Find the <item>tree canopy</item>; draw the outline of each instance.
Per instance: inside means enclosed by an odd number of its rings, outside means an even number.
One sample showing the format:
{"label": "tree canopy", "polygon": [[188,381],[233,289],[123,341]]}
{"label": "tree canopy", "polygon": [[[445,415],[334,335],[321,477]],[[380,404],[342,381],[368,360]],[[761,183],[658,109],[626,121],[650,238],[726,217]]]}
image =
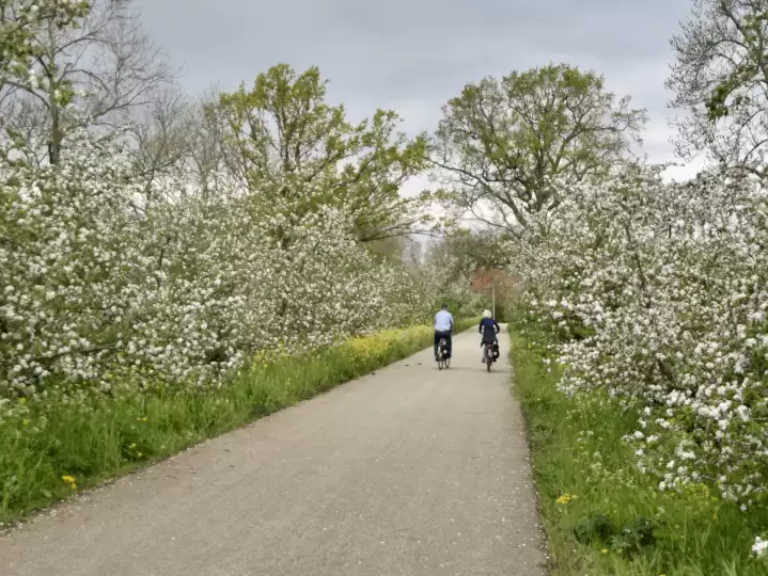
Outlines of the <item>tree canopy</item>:
{"label": "tree canopy", "polygon": [[768,0],[696,0],[691,16],[671,42],[676,58],[666,85],[676,93],[672,106],[684,112],[685,116],[675,121],[680,136],[676,142],[678,153],[686,159],[704,151],[718,163],[743,166],[758,176],[765,176],[765,157],[768,140],[768,114],[766,110],[768,99]]}
{"label": "tree canopy", "polygon": [[512,228],[526,224],[530,214],[556,208],[560,199],[553,182],[557,179],[580,181],[587,177],[605,174],[612,163],[627,154],[633,141],[639,140],[639,132],[645,121],[645,111],[631,108],[629,96],[618,98],[606,89],[602,76],[564,64],[550,65],[521,72],[513,72],[500,80],[489,77],[465,86],[460,95],[450,100],[443,108],[443,116],[435,136],[432,159],[434,165],[448,172],[455,195],[453,200],[479,220],[496,227]]}
{"label": "tree canopy", "polygon": [[372,241],[405,234],[426,225],[427,219],[422,210],[423,198],[405,198],[400,193],[401,186],[409,178],[423,171],[425,166],[426,138],[422,135],[410,140],[396,130],[400,119],[394,111],[376,110],[372,117],[357,124],[349,123],[343,106],[332,106],[326,102],[327,80],[323,80],[318,69],[313,67],[299,74],[288,65],[280,64],[258,76],[250,91],[243,85],[234,93],[221,95],[220,102],[228,127],[226,138],[231,147],[229,163],[234,173],[240,176],[251,192],[257,193],[271,206],[276,198],[292,203],[291,212],[298,218],[323,206],[343,207],[353,213],[355,236],[362,241]]}

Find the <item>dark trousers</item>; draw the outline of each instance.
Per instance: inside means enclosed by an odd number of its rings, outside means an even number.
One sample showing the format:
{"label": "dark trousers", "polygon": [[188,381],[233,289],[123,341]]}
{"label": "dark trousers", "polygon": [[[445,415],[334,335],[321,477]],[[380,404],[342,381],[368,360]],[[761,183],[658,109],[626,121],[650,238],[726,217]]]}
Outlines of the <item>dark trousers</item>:
{"label": "dark trousers", "polygon": [[434,338],[434,353],[437,357],[437,352],[440,339],[445,338],[447,341],[448,357],[450,358],[452,354],[452,335],[450,331],[435,331]]}

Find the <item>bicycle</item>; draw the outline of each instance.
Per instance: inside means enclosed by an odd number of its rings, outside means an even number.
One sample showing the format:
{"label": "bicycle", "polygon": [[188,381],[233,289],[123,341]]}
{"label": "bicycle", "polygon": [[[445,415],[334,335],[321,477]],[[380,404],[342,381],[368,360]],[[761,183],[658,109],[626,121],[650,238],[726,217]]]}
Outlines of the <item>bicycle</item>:
{"label": "bicycle", "polygon": [[492,363],[494,362],[494,358],[493,354],[492,345],[483,343],[484,355],[484,362],[487,367],[487,371],[490,372]]}
{"label": "bicycle", "polygon": [[448,354],[448,344],[447,339],[441,338],[438,343],[437,355],[437,359],[438,369],[441,370],[444,368],[449,370],[450,364],[450,358]]}

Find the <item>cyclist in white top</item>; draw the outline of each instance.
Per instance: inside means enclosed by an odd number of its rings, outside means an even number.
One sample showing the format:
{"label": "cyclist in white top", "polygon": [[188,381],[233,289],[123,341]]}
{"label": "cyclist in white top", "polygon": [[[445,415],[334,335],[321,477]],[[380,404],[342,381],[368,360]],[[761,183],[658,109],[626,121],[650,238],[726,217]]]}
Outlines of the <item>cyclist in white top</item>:
{"label": "cyclist in white top", "polygon": [[438,345],[441,338],[445,338],[447,342],[448,359],[452,354],[452,333],[455,327],[453,316],[448,310],[447,304],[443,304],[440,311],[439,310],[435,316],[434,325],[434,351],[436,361],[437,359],[437,355]]}

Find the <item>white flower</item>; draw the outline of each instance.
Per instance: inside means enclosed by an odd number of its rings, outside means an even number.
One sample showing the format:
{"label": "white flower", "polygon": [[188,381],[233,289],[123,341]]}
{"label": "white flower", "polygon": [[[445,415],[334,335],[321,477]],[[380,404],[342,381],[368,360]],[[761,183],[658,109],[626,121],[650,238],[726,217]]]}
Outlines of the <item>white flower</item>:
{"label": "white flower", "polygon": [[756,536],[754,543],[752,547],[752,553],[759,558],[765,556],[768,551],[768,540],[763,540],[760,536]]}
{"label": "white flower", "polygon": [[[768,482],[768,429],[750,426],[753,410],[762,409],[768,392],[759,359],[768,359],[768,330],[764,324],[768,304],[768,252],[768,214],[762,189],[738,173],[705,173],[685,185],[663,183],[656,168],[628,169],[617,178],[571,185],[564,182],[559,210],[534,216],[520,238],[510,241],[511,269],[525,277],[535,318],[561,327],[552,310],[569,306],[569,327],[580,327],[581,336],[552,344],[561,364],[567,366],[558,387],[571,398],[600,393],[643,416],[628,441],[637,445],[638,462],[647,473],[660,477],[660,489],[717,475],[722,496],[749,506],[749,486]],[[678,463],[669,462],[667,448],[675,444]],[[679,444],[694,435],[698,442]]]}
{"label": "white flower", "polygon": [[[223,169],[216,189],[205,196],[173,173],[153,183],[152,203],[143,197],[145,183],[137,180],[128,151],[81,130],[68,133],[58,167],[10,164],[0,159],[0,229],[16,242],[12,251],[0,242],[0,319],[12,329],[3,332],[0,350],[0,398],[12,398],[21,393],[35,398],[40,378],[51,378],[61,386],[48,388],[46,400],[78,401],[84,394],[138,394],[143,383],[171,382],[176,387],[219,386],[228,373],[248,363],[256,352],[281,348],[288,353],[313,351],[352,336],[387,328],[430,322],[438,298],[453,298],[477,307],[483,300],[470,291],[470,270],[457,273],[458,258],[445,252],[430,251],[424,261],[396,263],[375,257],[368,248],[350,240],[354,219],[352,207],[321,205],[306,213],[307,198],[322,195],[319,183],[295,191],[294,198],[260,202],[261,191],[242,190]],[[276,222],[289,240],[284,246],[269,222]],[[277,181],[263,184],[281,189],[283,182],[276,176]]]}

